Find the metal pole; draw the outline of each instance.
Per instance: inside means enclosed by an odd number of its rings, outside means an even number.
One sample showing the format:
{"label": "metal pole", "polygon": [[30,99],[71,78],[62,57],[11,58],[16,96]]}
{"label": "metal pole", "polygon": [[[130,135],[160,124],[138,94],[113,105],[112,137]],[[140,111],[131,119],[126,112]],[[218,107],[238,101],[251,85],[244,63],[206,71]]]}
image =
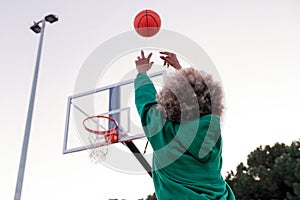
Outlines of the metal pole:
{"label": "metal pole", "polygon": [[141,153],[139,150],[132,141],[129,141],[125,142],[125,144],[130,150],[134,155],[136,158],[144,168],[150,176],[151,178],[152,176],[152,170],[150,165],[145,158]]}
{"label": "metal pole", "polygon": [[[119,109],[120,109],[121,104],[120,100],[121,96],[120,86],[115,86],[117,87],[111,88],[109,90],[109,111],[113,111]],[[120,119],[121,121],[120,114],[121,113],[116,113],[114,114],[110,114],[109,117],[111,117],[115,119],[120,124],[121,124]],[[114,124],[110,122],[109,128],[112,128],[110,127],[115,125]]]}
{"label": "metal pole", "polygon": [[26,161],[28,147],[30,134],[31,125],[34,106],[35,97],[37,84],[39,68],[40,61],[42,48],[43,39],[45,26],[45,19],[43,19],[42,22],[41,32],[39,43],[37,56],[34,74],[29,105],[27,116],[25,131],[24,136],[22,149],[19,167],[18,177],[16,187],[14,200],[19,200],[21,199],[21,195],[24,176]]}

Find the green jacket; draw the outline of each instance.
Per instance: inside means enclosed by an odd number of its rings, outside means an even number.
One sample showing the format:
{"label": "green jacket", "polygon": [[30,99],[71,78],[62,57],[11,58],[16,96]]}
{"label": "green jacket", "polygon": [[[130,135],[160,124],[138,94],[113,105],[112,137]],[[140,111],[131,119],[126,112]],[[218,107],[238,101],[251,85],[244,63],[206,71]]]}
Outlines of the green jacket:
{"label": "green jacket", "polygon": [[154,183],[156,195],[159,200],[191,200],[226,199],[235,200],[233,192],[221,176],[222,158],[222,142],[219,117],[212,115],[205,115],[199,119],[187,121],[180,124],[172,122],[162,116],[160,111],[156,109],[156,91],[152,82],[146,73],[139,73],[135,80],[135,103],[140,116],[142,125],[146,135],[153,149],[152,175]]}

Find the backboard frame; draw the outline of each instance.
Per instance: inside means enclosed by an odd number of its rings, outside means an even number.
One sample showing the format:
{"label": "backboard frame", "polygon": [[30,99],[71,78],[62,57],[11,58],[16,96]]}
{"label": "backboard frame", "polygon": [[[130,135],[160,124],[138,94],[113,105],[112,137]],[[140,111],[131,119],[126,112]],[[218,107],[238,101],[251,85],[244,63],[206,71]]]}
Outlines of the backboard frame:
{"label": "backboard frame", "polygon": [[[89,95],[91,95],[107,90],[109,90],[111,102],[110,100],[109,105],[109,111],[105,114],[110,114],[111,117],[111,115],[118,120],[118,111],[120,111],[128,109],[129,108],[120,108],[120,104],[119,91],[120,86],[131,84],[134,82],[135,78],[123,81],[114,84],[106,85],[106,86],[83,92],[69,96],[67,102],[67,108],[65,122],[65,126],[63,144],[63,154],[66,154],[87,150],[94,147],[95,149],[95,146],[82,145],[82,146],[72,148],[68,148],[69,129],[70,123],[71,110],[72,106],[87,116],[89,115],[83,110],[77,106],[72,101],[75,99]],[[130,141],[132,140],[141,138],[145,136],[143,132],[138,134],[127,138],[123,138],[119,137],[120,138],[118,142],[122,142]],[[147,74],[151,78],[153,78],[159,76],[163,77],[167,74],[166,70],[156,72]],[[100,147],[103,144],[99,144]]]}

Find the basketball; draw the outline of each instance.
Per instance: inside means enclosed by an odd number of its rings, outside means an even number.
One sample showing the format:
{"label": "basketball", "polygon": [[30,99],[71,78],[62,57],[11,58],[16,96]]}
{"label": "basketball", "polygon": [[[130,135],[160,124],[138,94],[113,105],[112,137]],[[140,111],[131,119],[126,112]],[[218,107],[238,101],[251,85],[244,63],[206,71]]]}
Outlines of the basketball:
{"label": "basketball", "polygon": [[159,30],[161,26],[161,21],[160,17],[155,11],[151,10],[141,10],[136,16],[134,20],[134,27],[137,33],[142,36],[145,37],[151,37],[158,33]]}

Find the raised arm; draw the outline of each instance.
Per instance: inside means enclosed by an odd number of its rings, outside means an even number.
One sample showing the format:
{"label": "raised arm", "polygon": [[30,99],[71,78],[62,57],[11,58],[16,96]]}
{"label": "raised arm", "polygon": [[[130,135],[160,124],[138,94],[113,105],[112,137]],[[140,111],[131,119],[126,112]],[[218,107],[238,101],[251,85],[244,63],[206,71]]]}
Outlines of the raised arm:
{"label": "raised arm", "polygon": [[161,112],[155,108],[157,104],[156,97],[157,93],[153,83],[146,73],[150,69],[152,64],[154,64],[150,62],[151,53],[146,59],[143,52],[136,62],[136,67],[138,71],[138,74],[136,78],[134,83],[135,89],[135,102],[138,113],[139,114],[144,131],[153,148],[157,149],[161,148],[163,144],[161,141],[163,141],[163,136],[161,131],[165,121],[162,117]]}
{"label": "raised arm", "polygon": [[147,123],[147,115],[152,106],[156,105],[157,104],[156,97],[156,90],[152,82],[146,73],[139,73],[136,78],[134,83],[135,89],[135,102],[138,113],[140,116],[142,121],[142,125],[145,126]]}
{"label": "raised arm", "polygon": [[156,104],[156,91],[154,86],[152,82],[146,73],[151,67],[154,63],[149,61],[152,55],[152,53],[150,53],[146,58],[144,52],[142,49],[141,53],[141,56],[138,56],[136,61],[135,62],[138,73],[134,83],[135,87],[135,101],[138,112],[142,120],[143,126],[144,126],[146,122],[145,120],[145,116],[150,108],[153,104]]}

